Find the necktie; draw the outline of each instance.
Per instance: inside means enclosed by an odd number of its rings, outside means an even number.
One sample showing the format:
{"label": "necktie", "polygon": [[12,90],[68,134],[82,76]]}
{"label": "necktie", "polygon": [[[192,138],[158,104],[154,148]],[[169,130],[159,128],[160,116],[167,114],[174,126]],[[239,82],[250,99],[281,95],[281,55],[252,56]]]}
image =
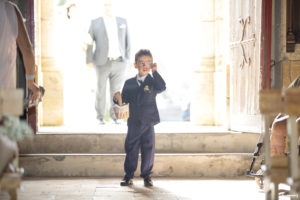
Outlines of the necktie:
{"label": "necktie", "polygon": [[143,81],[142,80],[138,80],[139,84],[142,85]]}

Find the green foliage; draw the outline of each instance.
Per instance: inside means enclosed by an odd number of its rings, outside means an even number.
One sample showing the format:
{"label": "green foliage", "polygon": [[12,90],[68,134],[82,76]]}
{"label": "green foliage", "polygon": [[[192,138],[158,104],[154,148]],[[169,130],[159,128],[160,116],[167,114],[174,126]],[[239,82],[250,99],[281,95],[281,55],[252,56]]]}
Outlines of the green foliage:
{"label": "green foliage", "polygon": [[2,125],[0,125],[0,135],[2,135],[6,136],[10,139],[14,141],[19,141],[23,140],[24,137],[31,137],[33,136],[33,132],[26,122],[18,120],[20,119],[11,115],[3,115],[1,119],[0,117],[0,122],[2,122]]}
{"label": "green foliage", "polygon": [[68,0],[59,0],[58,6],[63,6],[67,1]]}

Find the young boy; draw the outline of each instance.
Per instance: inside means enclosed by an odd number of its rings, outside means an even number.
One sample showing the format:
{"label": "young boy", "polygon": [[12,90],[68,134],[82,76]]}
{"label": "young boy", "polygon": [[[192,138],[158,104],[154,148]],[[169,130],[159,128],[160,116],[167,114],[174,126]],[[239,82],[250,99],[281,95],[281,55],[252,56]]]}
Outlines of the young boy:
{"label": "young boy", "polygon": [[[138,74],[134,77],[126,81],[122,91],[122,101],[125,103],[129,103],[129,107],[128,130],[125,142],[125,148],[126,156],[124,166],[125,175],[120,185],[125,186],[134,184],[132,180],[138,163],[139,149],[141,149],[141,172],[140,176],[144,178],[144,184],[147,188],[153,186],[151,178],[154,160],[155,144],[155,140],[154,125],[158,124],[160,121],[159,115],[156,103],[156,95],[162,92],[166,89],[166,85],[164,81],[157,71],[157,65],[153,61],[152,55],[150,51],[145,49],[142,49],[136,53],[134,67],[138,70]],[[148,74],[152,69],[152,75]]]}

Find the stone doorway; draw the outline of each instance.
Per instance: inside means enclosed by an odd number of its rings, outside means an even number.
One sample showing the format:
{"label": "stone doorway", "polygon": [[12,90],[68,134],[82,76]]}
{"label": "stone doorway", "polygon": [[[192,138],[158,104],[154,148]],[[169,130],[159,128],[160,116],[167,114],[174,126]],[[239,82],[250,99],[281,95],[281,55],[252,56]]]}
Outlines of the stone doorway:
{"label": "stone doorway", "polygon": [[[133,12],[126,18],[133,21],[131,38],[137,38],[137,42],[133,48],[133,53],[140,48],[150,48],[158,62],[162,74],[167,76],[168,92],[158,99],[160,105],[175,105],[174,100],[180,99],[180,109],[190,104],[190,117],[192,124],[210,126],[223,126],[226,130],[229,119],[229,65],[228,44],[229,4],[222,1],[209,1],[198,3],[192,0],[175,3],[152,1],[143,1],[129,0],[128,2],[116,1],[121,8],[133,5],[142,7],[145,3],[158,14],[152,17],[136,19],[135,14],[142,16],[142,10]],[[92,94],[86,98],[90,101],[86,103],[81,102],[70,104],[73,97],[66,98],[66,94],[71,92],[64,87],[70,73],[74,73],[73,68],[67,73],[63,68],[64,63],[59,61],[57,55],[65,54],[62,41],[57,44],[55,38],[58,33],[55,28],[57,1],[50,2],[46,1],[36,1],[36,13],[40,14],[36,19],[37,40],[39,54],[37,58],[41,66],[41,70],[39,74],[40,80],[47,90],[43,104],[39,109],[39,126],[63,126],[66,122],[66,116],[73,116],[81,123],[80,119],[87,119],[92,120],[94,114],[85,114],[73,109],[81,107],[84,111],[88,110],[93,111]],[[145,38],[153,38],[152,41],[142,39],[140,30],[155,30]],[[93,76],[93,72],[85,66],[81,66],[88,73],[82,74],[77,78],[72,77],[74,82],[83,76]],[[171,6],[174,10],[166,16],[162,14]],[[132,74],[132,66],[130,66],[127,74]],[[73,90],[74,97],[82,95],[77,95],[77,91]],[[92,5],[92,0],[84,2]],[[73,54],[65,56],[73,59]],[[67,106],[71,112],[66,114]],[[79,8],[82,3],[71,1],[77,3]],[[89,85],[91,92],[94,87]],[[123,15],[126,14],[123,8]],[[68,87],[72,89],[72,84]]]}

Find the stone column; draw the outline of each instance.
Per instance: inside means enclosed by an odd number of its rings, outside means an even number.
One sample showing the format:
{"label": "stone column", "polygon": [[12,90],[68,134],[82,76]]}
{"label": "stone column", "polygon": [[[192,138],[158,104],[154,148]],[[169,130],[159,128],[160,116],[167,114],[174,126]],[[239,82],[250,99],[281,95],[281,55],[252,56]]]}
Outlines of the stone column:
{"label": "stone column", "polygon": [[48,126],[52,126],[63,125],[64,121],[63,104],[63,76],[61,71],[61,67],[57,65],[55,58],[55,51],[58,47],[55,46],[54,30],[54,8],[57,1],[42,0],[41,3],[41,63],[43,78],[43,86],[45,87],[46,91],[43,101],[43,116],[41,121],[41,125]]}
{"label": "stone column", "polygon": [[227,79],[229,83],[230,76],[227,74],[227,70],[229,61],[229,23],[228,25],[229,19],[229,2],[221,0],[215,0],[215,36],[214,34],[215,40],[215,61],[214,84],[214,125],[220,125],[227,126],[227,111],[229,112],[226,101],[227,94],[229,93]]}
{"label": "stone column", "polygon": [[226,65],[224,61],[224,48],[225,50],[224,41],[226,33],[223,21],[224,16],[223,7],[224,2],[220,0],[210,0],[208,1],[202,0],[200,11],[202,21],[200,25],[202,30],[202,35],[198,36],[202,38],[201,53],[199,56],[200,64],[194,68],[193,83],[193,93],[191,103],[191,121],[197,125],[224,125],[226,118]]}
{"label": "stone column", "polygon": [[214,37],[215,29],[215,0],[210,0],[208,1],[202,0],[200,11],[202,21],[200,25],[202,30],[202,35],[198,36],[202,38],[201,53],[199,56],[200,60],[199,66],[196,66],[194,70],[192,91],[193,91],[191,103],[191,120],[194,124],[201,125],[214,125],[214,83],[215,61],[215,41]]}

